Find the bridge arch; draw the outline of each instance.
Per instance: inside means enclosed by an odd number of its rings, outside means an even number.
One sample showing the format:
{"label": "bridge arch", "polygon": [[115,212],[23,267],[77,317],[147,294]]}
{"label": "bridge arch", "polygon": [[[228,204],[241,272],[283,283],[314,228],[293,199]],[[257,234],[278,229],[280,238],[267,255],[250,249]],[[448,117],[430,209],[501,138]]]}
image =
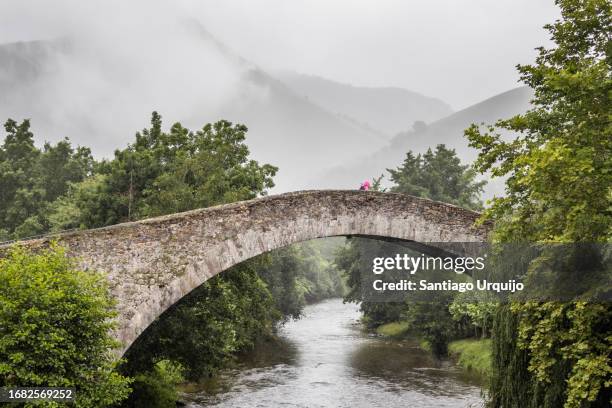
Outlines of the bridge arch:
{"label": "bridge arch", "polygon": [[115,334],[122,346],[121,353],[125,352],[141,333],[162,313],[194,289],[215,275],[241,262],[266,252],[311,239],[335,236],[366,236],[420,243],[469,242],[485,242],[489,229],[488,225],[474,227],[478,213],[452,205],[395,193],[326,190],[288,193],[101,228],[67,233],[25,242],[31,248],[47,246],[52,239],[58,240],[85,270],[101,271],[108,276],[112,294],[117,301],[119,326]]}

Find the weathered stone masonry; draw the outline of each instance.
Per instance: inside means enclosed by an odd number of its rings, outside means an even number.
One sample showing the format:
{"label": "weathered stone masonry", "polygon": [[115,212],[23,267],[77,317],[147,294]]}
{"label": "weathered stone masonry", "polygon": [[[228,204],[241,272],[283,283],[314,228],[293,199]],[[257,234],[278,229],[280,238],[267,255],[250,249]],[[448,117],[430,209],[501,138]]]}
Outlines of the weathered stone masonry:
{"label": "weathered stone masonry", "polygon": [[102,228],[69,233],[24,242],[29,248],[45,247],[53,240],[58,240],[78,262],[82,268],[104,272],[110,281],[112,294],[116,298],[119,315],[119,327],[116,333],[124,352],[155,318],[188,293],[210,278],[234,265],[259,254],[295,243],[321,237],[355,235],[376,236],[424,243],[447,242],[481,242],[486,240],[488,226],[474,227],[474,223],[480,214],[451,205],[394,193],[328,190],[289,193]]}

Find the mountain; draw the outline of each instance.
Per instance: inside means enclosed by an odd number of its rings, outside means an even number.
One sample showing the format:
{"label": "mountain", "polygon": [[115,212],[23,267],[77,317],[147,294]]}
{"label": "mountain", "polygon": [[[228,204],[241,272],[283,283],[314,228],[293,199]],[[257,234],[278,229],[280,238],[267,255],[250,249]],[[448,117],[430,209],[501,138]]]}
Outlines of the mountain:
{"label": "mountain", "polygon": [[310,75],[305,75],[287,71],[276,73],[277,77],[298,94],[304,96],[318,105],[328,110],[368,128],[378,130],[390,137],[400,132],[410,129],[415,121],[423,121],[428,123],[450,115],[452,111],[449,105],[438,99],[425,96],[415,92],[395,87],[363,87],[349,85]]}
{"label": "mountain", "polygon": [[392,137],[380,133],[411,127],[413,120],[431,120],[451,110],[443,102],[403,90],[354,87],[314,77],[284,74],[280,80],[236,54],[197,23],[184,21],[172,27],[140,27],[144,32],[131,36],[106,30],[57,40],[25,42],[0,45],[0,120],[30,118],[37,142],[48,141],[52,142],[68,137],[75,143],[91,147],[96,157],[110,157],[116,148],[122,148],[132,141],[135,132],[147,126],[153,109],[161,113],[167,127],[177,121],[194,130],[205,124],[222,118],[249,126],[247,141],[254,159],[279,166],[274,192],[323,187],[354,188],[362,179],[380,175],[387,168],[399,165],[408,149],[420,152],[440,142],[456,148],[462,159],[471,161],[475,156],[463,138],[463,130],[473,122],[490,122],[526,110],[530,96],[529,90],[521,88],[505,93],[426,125],[422,124]]}
{"label": "mountain", "polygon": [[[349,161],[344,164],[320,173],[311,180],[311,184],[327,188],[355,188],[364,179],[370,179],[383,174],[388,175],[386,168],[395,168],[401,164],[408,150],[418,153],[423,153],[430,147],[434,147],[438,144],[444,144],[455,149],[458,155],[464,163],[473,163],[478,153],[469,146],[463,135],[464,130],[473,123],[493,123],[498,119],[510,117],[528,110],[533,93],[529,87],[521,87],[500,94],[448,116],[429,125],[398,134],[384,148],[374,149],[371,153]],[[485,192],[486,198],[503,192],[503,180],[497,179],[487,185]]]}
{"label": "mountain", "polygon": [[275,192],[303,189],[314,173],[384,145],[386,141],[380,134],[350,120],[344,119],[296,93],[282,82],[235,54],[198,25],[186,24],[180,35],[180,41],[166,41],[161,36],[151,49],[130,44],[128,40],[116,46],[96,37],[85,39],[76,38],[18,43],[0,45],[0,120],[31,118],[33,130],[38,142],[53,141],[68,137],[75,143],[90,146],[97,157],[109,157],[116,148],[122,148],[132,141],[135,132],[148,125],[151,111],[156,110],[163,115],[166,127],[177,120],[194,130],[209,122],[223,119],[248,125],[247,143],[254,159],[279,166]]}

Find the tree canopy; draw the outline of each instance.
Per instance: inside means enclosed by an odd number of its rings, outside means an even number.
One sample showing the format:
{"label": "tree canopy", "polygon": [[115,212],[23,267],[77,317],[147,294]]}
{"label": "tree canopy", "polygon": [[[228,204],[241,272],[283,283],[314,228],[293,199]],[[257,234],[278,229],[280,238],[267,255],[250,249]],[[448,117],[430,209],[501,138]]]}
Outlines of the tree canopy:
{"label": "tree canopy", "polygon": [[[173,124],[168,132],[162,131],[162,118],[157,112],[153,112],[150,127],[136,133],[135,142],[124,149],[115,151],[114,159],[100,164],[96,178],[73,186],[66,199],[56,205],[50,216],[63,223],[62,228],[83,226],[89,228],[242,200],[250,199],[263,194],[274,186],[273,177],[278,169],[270,164],[261,165],[256,161],[249,158],[249,150],[245,142],[247,127],[222,120],[212,124],[207,124],[194,133],[178,123]],[[61,215],[69,213],[72,217]]]}
{"label": "tree canopy", "polygon": [[71,183],[82,181],[93,172],[94,161],[89,149],[84,147],[73,148],[67,138],[54,145],[46,142],[41,150],[35,146],[29,120],[25,120],[20,123],[10,119],[3,125],[7,134],[0,148],[0,239],[19,238],[39,234],[49,230],[50,226],[46,217],[50,204],[59,197],[66,193]]}
{"label": "tree canopy", "polygon": [[[547,26],[555,45],[552,49],[538,48],[539,54],[534,64],[517,66],[523,81],[536,91],[531,110],[482,129],[479,125],[472,125],[466,132],[470,145],[481,151],[475,165],[481,172],[490,171],[493,176],[507,176],[506,195],[494,199],[492,207],[487,212],[487,217],[498,221],[497,240],[560,241],[609,241],[612,230],[612,213],[610,204],[612,197],[612,140],[611,101],[612,83],[611,2],[604,0],[557,0],[563,18]],[[510,140],[504,140],[497,129],[508,130],[517,135]]]}
{"label": "tree canopy", "polygon": [[[472,146],[480,151],[476,166],[481,171],[490,171],[494,176],[507,177],[505,197],[496,198],[484,217],[496,222],[495,242],[610,242],[612,227],[612,103],[612,4],[606,0],[557,0],[561,13],[560,19],[546,26],[554,43],[552,48],[540,47],[534,64],[517,66],[523,81],[536,91],[529,112],[484,127],[474,124],[465,132]],[[491,386],[490,406],[554,407],[563,406],[567,408],[610,405],[612,366],[610,362],[612,311],[609,301],[602,303],[582,300],[573,302],[517,302],[501,309],[496,320],[494,351],[495,374]],[[510,141],[501,137],[499,129],[514,132]],[[571,279],[581,279],[580,269],[576,269]]]}
{"label": "tree canopy", "polygon": [[428,148],[427,153],[415,155],[412,151],[408,151],[402,165],[395,169],[388,169],[391,179],[395,184],[390,190],[453,204],[466,208],[477,210],[482,208],[480,197],[486,181],[476,181],[477,172],[468,165],[463,165],[453,149],[448,149],[445,145],[441,144],[436,146],[435,152]]}

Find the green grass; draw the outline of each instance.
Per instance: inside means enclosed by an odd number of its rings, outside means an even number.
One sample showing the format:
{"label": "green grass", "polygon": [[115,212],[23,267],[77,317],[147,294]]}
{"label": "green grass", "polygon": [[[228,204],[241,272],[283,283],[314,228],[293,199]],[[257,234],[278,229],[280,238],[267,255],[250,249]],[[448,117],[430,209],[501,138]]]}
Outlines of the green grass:
{"label": "green grass", "polygon": [[488,376],[491,374],[491,339],[466,339],[451,342],[448,347],[449,353],[457,358],[457,363],[462,367],[470,371],[473,371],[481,375]]}
{"label": "green grass", "polygon": [[432,351],[431,344],[430,342],[424,339],[421,339],[419,342],[419,347],[424,350],[430,352]]}
{"label": "green grass", "polygon": [[376,333],[382,336],[389,337],[394,337],[396,338],[405,336],[409,329],[409,323],[405,322],[392,322],[380,326],[376,328]]}

